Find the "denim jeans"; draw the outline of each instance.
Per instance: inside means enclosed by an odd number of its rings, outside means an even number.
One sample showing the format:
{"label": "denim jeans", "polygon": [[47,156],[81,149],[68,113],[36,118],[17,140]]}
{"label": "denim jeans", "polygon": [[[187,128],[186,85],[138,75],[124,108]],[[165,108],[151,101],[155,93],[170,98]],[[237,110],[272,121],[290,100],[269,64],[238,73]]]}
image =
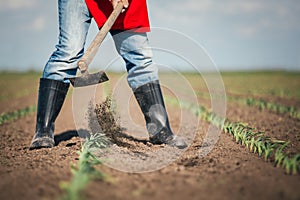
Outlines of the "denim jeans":
{"label": "denim jeans", "polygon": [[[86,41],[86,37],[91,23],[92,17],[86,5],[84,0],[58,0],[59,28],[59,40],[56,49],[50,57],[43,71],[43,78],[58,80],[68,83],[68,81],[64,78],[70,78],[75,76],[78,68],[77,63],[84,53],[84,46]],[[139,33],[131,31],[111,31],[116,48],[118,52],[125,62],[128,74],[127,79],[130,86],[133,89],[153,81],[158,80],[158,73],[157,66],[152,61],[152,52],[150,48],[148,38],[146,33]]]}

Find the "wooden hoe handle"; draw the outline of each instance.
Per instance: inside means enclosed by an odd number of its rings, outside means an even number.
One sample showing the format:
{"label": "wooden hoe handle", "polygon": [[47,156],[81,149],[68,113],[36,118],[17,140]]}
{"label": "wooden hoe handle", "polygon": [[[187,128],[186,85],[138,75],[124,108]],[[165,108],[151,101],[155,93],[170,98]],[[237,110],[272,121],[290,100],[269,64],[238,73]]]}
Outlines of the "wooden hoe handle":
{"label": "wooden hoe handle", "polygon": [[99,48],[99,47],[105,38],[107,34],[115,22],[117,18],[121,12],[123,8],[123,3],[121,2],[119,2],[107,20],[99,32],[95,37],[91,44],[82,57],[78,62],[78,66],[81,72],[82,73],[86,73],[89,65],[95,56]]}

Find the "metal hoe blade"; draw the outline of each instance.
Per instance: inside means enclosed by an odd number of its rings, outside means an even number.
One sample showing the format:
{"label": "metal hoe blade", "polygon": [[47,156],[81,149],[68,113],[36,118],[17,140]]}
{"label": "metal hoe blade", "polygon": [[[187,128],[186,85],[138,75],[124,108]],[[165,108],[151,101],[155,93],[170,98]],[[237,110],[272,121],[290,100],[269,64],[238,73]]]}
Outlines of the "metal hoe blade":
{"label": "metal hoe blade", "polygon": [[108,81],[109,79],[104,71],[101,71],[96,73],[90,74],[86,73],[79,77],[69,78],[68,78],[73,86],[74,87],[81,87],[93,85]]}
{"label": "metal hoe blade", "polygon": [[87,50],[80,60],[78,62],[78,67],[82,74],[82,76],[73,78],[68,78],[73,86],[74,87],[81,87],[98,84],[109,80],[105,72],[101,71],[97,73],[91,74],[88,73],[88,66],[91,62],[95,55],[100,45],[103,41],[109,31],[114,23],[121,12],[124,6],[122,2],[118,2],[117,6],[115,7],[113,11],[110,15],[107,20],[104,24],[99,32],[96,36]]}

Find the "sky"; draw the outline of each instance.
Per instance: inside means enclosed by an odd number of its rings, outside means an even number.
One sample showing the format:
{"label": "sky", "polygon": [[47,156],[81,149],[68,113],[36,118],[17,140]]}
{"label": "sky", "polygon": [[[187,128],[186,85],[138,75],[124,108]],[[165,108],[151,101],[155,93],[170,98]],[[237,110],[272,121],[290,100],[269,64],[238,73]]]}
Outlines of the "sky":
{"label": "sky", "polygon": [[[274,69],[291,71],[300,69],[300,4],[299,0],[201,0],[176,0],[168,1],[148,0],[148,4],[151,26],[173,30],[190,38],[204,48],[207,53],[220,70],[263,70]],[[57,1],[41,0],[0,0],[0,70],[15,71],[42,70],[47,60],[55,48],[58,32]],[[87,46],[97,32],[96,24],[92,23],[87,41]],[[93,65],[100,65],[104,55],[99,52],[94,60]],[[180,45],[184,41],[176,40],[176,44]],[[117,52],[109,50],[114,56]]]}

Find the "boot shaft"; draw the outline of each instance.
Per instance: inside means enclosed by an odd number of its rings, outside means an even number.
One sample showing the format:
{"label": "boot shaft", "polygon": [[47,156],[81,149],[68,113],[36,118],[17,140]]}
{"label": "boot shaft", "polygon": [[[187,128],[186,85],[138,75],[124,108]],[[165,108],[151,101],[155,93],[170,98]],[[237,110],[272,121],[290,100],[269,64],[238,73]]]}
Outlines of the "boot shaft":
{"label": "boot shaft", "polygon": [[169,133],[168,134],[168,135],[173,133],[172,132],[169,123],[169,122],[165,106],[159,81],[154,81],[141,86],[134,91],[134,94],[139,105],[144,115],[148,132],[151,138],[152,137],[162,131]]}
{"label": "boot shaft", "polygon": [[64,83],[60,81],[42,78],[40,80],[39,92],[38,96],[37,119],[37,123],[36,128],[37,132],[40,131],[42,132],[49,131],[49,129],[53,131],[54,127],[54,123],[60,111],[66,96],[69,87],[69,83]]}
{"label": "boot shaft", "polygon": [[187,145],[184,139],[178,136],[175,136],[172,131],[169,122],[168,116],[166,111],[162,93],[159,81],[154,81],[141,86],[134,90],[134,94],[139,105],[144,115],[147,129],[149,134],[150,140],[153,144],[167,144],[174,147],[181,149],[186,148]]}

